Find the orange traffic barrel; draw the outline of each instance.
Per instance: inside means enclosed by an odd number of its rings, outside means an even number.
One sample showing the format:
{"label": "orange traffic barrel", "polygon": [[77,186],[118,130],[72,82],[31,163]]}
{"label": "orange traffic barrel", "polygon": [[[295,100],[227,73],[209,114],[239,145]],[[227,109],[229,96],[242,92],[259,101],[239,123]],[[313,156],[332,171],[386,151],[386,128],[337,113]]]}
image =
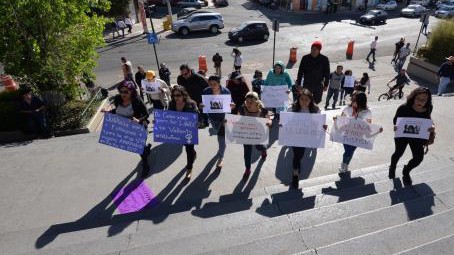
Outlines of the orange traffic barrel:
{"label": "orange traffic barrel", "polygon": [[16,91],[18,88],[14,80],[13,80],[11,75],[1,75],[1,79],[2,83],[7,91]]}
{"label": "orange traffic barrel", "polygon": [[208,71],[206,57],[205,55],[201,55],[198,57],[199,69],[200,70],[206,71],[204,72],[207,73]]}
{"label": "orange traffic barrel", "polygon": [[353,55],[354,43],[354,41],[349,41],[346,52],[346,58],[351,60]]}
{"label": "orange traffic barrel", "polygon": [[297,61],[297,49],[296,47],[292,47],[290,50],[290,56],[289,61],[292,63],[296,63]]}

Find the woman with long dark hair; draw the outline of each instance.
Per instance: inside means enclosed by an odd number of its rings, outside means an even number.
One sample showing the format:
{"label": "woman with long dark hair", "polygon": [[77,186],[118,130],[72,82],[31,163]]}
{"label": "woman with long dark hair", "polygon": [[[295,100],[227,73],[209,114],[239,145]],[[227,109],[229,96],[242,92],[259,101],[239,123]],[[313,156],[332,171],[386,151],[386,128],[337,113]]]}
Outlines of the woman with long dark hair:
{"label": "woman with long dark hair", "polygon": [[[136,87],[133,81],[129,80],[125,80],[119,84],[117,88],[119,93],[114,98],[113,103],[115,108],[109,111],[110,113],[117,114],[121,116],[129,119],[144,126],[145,129],[147,129],[149,113],[145,105],[137,93]],[[149,173],[148,157],[150,153],[151,144],[147,144],[141,157],[143,170],[141,175],[144,179]]]}
{"label": "woman with long dark hair", "polygon": [[366,92],[366,88],[368,92],[369,95],[370,93],[370,79],[367,72],[364,72],[363,75],[357,84],[356,89],[357,90],[362,92]]}
{"label": "woman with long dark hair", "polygon": [[[395,144],[395,150],[391,158],[391,163],[389,169],[389,178],[391,179],[395,178],[395,172],[397,163],[405,151],[408,144],[412,152],[412,159],[403,167],[403,176],[402,178],[404,185],[411,185],[412,181],[410,175],[410,171],[419,165],[424,160],[424,147],[427,140],[415,138],[408,138],[401,137],[397,138],[394,138]],[[393,120],[395,132],[397,130],[396,123],[399,117],[431,119],[431,113],[433,109],[431,91],[426,88],[421,87],[413,90],[409,95],[406,102],[400,106],[397,110]],[[432,132],[436,131],[433,124],[432,127],[427,131]]]}
{"label": "woman with long dark hair", "polygon": [[[180,85],[175,85],[171,90],[171,99],[168,110],[184,112],[199,113],[196,102],[192,100],[184,87]],[[193,144],[184,144],[187,156],[187,163],[185,168],[186,170],[186,176],[185,178],[189,180],[191,178],[193,165],[197,155]]]}

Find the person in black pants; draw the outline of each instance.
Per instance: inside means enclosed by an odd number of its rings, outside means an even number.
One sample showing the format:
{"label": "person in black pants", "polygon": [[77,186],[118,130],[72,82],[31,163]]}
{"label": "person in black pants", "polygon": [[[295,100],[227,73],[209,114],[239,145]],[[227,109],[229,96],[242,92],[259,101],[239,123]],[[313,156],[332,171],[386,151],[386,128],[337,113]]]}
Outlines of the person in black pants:
{"label": "person in black pants", "polygon": [[[410,171],[419,165],[423,161],[424,155],[424,146],[427,140],[416,138],[404,138],[400,137],[395,139],[395,151],[391,158],[391,163],[389,169],[389,173],[388,177],[391,179],[395,179],[395,172],[397,163],[405,151],[408,144],[412,152],[413,158],[403,167],[403,178],[402,178],[404,185],[411,185],[412,181],[410,175]],[[431,113],[433,108],[432,101],[432,97],[429,89],[421,87],[413,90],[407,98],[406,104],[401,105],[397,110],[393,120],[395,132],[397,129],[396,123],[398,118],[416,118],[431,119]],[[431,132],[435,132],[435,128],[433,124],[432,127],[427,131]]]}
{"label": "person in black pants", "polygon": [[[188,93],[184,87],[179,85],[175,85],[171,90],[171,96],[172,100],[169,104],[168,110],[175,111],[186,112],[199,113],[197,105],[194,101],[190,98]],[[186,179],[189,180],[192,175],[193,164],[197,156],[194,146],[194,144],[184,144],[187,156],[187,164],[185,168],[186,170]]]}

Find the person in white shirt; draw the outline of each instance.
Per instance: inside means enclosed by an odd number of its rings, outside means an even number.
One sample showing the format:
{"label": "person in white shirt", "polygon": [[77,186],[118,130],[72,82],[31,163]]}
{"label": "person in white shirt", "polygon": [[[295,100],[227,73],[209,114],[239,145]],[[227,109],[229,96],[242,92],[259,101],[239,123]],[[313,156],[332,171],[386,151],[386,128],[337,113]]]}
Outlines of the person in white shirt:
{"label": "person in white shirt", "polygon": [[128,33],[132,33],[132,29],[133,23],[129,17],[126,17],[124,20],[125,25],[128,27]]}
{"label": "person in white shirt", "polygon": [[374,63],[376,61],[375,56],[376,48],[377,46],[378,36],[375,36],[375,40],[371,42],[370,49],[370,51],[366,58],[367,61],[369,61],[370,54],[371,55],[372,55]]}
{"label": "person in white shirt", "polygon": [[231,54],[231,55],[234,59],[234,70],[242,72],[241,71],[241,67],[243,60],[243,58],[240,51],[236,48],[234,48]]}
{"label": "person in white shirt", "polygon": [[350,70],[346,70],[344,74],[344,77],[341,84],[342,85],[341,96],[340,100],[339,101],[339,105],[345,105],[345,99],[347,96],[348,95],[351,97],[354,90],[355,84],[355,78],[352,74],[352,71]]}
{"label": "person in white shirt", "polygon": [[118,29],[122,31],[122,37],[124,37],[124,29],[127,27],[124,21],[122,20],[118,20],[116,23]]}

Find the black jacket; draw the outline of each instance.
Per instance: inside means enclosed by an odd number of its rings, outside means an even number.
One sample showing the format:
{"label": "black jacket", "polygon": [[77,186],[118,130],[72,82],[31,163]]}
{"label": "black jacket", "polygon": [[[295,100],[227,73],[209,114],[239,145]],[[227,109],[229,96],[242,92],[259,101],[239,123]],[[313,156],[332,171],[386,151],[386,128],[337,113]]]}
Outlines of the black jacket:
{"label": "black jacket", "polygon": [[322,82],[325,87],[329,85],[330,68],[329,61],[328,57],[321,54],[315,58],[310,54],[308,54],[302,57],[298,71],[297,79],[295,84],[300,84],[303,77],[304,79],[303,87],[309,89],[313,93],[322,92]]}
{"label": "black jacket", "polygon": [[192,100],[194,100],[199,105],[202,101],[202,96],[203,90],[209,86],[207,80],[206,82],[205,78],[191,70],[191,75],[190,77],[186,79],[180,75],[177,78],[177,83],[185,88]]}
{"label": "black jacket", "polygon": [[[189,101],[191,102],[186,102],[186,103],[182,111],[182,112],[199,113],[198,107],[194,101]],[[174,101],[171,101],[169,104],[169,106],[168,110],[174,111],[178,111],[176,109],[176,105]]]}
{"label": "black jacket", "polygon": [[[145,105],[142,100],[138,97],[134,98],[133,98],[131,103],[134,113],[133,117],[139,119],[140,123],[144,122],[148,123],[148,119],[149,115],[148,111]],[[122,99],[120,95],[119,94],[114,97],[114,103],[115,107],[117,107],[122,103]],[[110,112],[114,114],[116,114],[116,109],[112,109]]]}

